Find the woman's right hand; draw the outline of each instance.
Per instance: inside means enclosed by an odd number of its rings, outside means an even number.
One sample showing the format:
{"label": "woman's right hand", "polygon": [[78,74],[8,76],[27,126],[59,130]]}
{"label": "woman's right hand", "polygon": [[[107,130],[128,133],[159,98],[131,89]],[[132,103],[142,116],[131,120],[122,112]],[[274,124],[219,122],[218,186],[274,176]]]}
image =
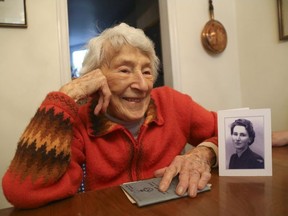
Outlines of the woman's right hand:
{"label": "woman's right hand", "polygon": [[108,85],[106,77],[105,77],[100,69],[96,69],[76,79],[75,79],[61,87],[59,91],[66,94],[67,95],[76,101],[86,98],[93,94],[97,93],[99,94],[99,98],[97,106],[95,107],[94,114],[97,115],[101,112],[106,112],[108,106],[110,101],[111,96],[111,92]]}

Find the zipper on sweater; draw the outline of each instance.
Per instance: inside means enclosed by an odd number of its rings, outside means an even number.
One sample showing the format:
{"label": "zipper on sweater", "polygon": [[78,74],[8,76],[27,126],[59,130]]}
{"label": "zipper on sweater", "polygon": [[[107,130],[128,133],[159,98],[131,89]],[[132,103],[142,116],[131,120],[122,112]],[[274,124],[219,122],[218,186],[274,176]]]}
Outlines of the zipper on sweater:
{"label": "zipper on sweater", "polygon": [[128,141],[131,147],[131,153],[132,153],[131,157],[130,170],[131,178],[132,181],[136,181],[140,179],[141,177],[141,171],[139,165],[140,162],[141,164],[141,138],[146,128],[147,127],[141,126],[140,131],[136,140],[131,133],[127,130],[125,130],[125,132],[128,137]]}

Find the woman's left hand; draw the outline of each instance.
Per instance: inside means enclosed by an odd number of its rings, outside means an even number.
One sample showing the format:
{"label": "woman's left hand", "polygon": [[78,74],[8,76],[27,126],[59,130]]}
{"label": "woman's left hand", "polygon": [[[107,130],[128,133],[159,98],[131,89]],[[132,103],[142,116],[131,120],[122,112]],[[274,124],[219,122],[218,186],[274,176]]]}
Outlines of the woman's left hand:
{"label": "woman's left hand", "polygon": [[193,149],[185,155],[180,155],[175,157],[171,164],[167,167],[155,171],[155,177],[162,177],[159,187],[159,190],[165,192],[169,187],[172,180],[175,176],[179,175],[179,182],[176,189],[176,193],[179,195],[183,195],[187,190],[190,197],[196,197],[198,189],[203,189],[208,183],[211,178],[211,161],[215,155],[211,156],[213,154],[209,148],[200,146],[202,147],[197,147]]}

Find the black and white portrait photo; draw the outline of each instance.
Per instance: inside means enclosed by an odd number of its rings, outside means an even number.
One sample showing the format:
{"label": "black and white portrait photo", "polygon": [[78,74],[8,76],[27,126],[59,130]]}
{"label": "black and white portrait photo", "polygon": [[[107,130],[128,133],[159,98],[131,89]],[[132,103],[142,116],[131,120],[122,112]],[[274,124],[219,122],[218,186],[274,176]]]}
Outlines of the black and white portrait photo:
{"label": "black and white portrait photo", "polygon": [[248,110],[227,110],[218,112],[218,126],[219,148],[219,175],[232,175],[247,176],[268,175],[272,174],[271,151],[271,123],[270,110],[263,109],[255,110],[246,109]]}
{"label": "black and white portrait photo", "polygon": [[264,160],[263,156],[264,152],[263,126],[263,117],[256,117],[260,119],[258,119],[254,119],[255,123],[258,120],[258,124],[252,123],[253,121],[248,119],[243,118],[237,119],[230,124],[228,132],[230,132],[226,138],[226,145],[229,161],[227,161],[227,168],[232,169],[264,169]]}

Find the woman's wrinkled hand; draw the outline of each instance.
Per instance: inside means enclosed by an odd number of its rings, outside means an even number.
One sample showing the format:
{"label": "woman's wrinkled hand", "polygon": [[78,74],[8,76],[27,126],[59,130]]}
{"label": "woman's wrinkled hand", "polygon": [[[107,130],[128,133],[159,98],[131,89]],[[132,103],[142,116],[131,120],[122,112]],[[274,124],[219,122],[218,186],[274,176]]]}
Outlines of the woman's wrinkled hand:
{"label": "woman's wrinkled hand", "polygon": [[196,197],[198,189],[203,189],[208,183],[211,178],[211,162],[210,164],[211,159],[209,153],[211,156],[211,151],[205,147],[199,147],[195,148],[188,153],[184,155],[180,155],[175,157],[171,164],[167,167],[155,171],[155,177],[162,177],[161,182],[160,180],[159,190],[164,192],[168,189],[173,178],[178,175],[179,181],[178,186],[177,184],[176,193],[179,195],[183,195],[186,191],[190,197]]}
{"label": "woman's wrinkled hand", "polygon": [[111,96],[111,92],[108,85],[106,77],[105,77],[100,69],[96,69],[76,79],[75,79],[61,87],[59,91],[64,93],[69,96],[76,101],[87,98],[88,97],[96,93],[99,95],[99,98],[97,106],[95,107],[94,114],[97,115],[101,112],[106,112],[108,106],[110,101]]}

